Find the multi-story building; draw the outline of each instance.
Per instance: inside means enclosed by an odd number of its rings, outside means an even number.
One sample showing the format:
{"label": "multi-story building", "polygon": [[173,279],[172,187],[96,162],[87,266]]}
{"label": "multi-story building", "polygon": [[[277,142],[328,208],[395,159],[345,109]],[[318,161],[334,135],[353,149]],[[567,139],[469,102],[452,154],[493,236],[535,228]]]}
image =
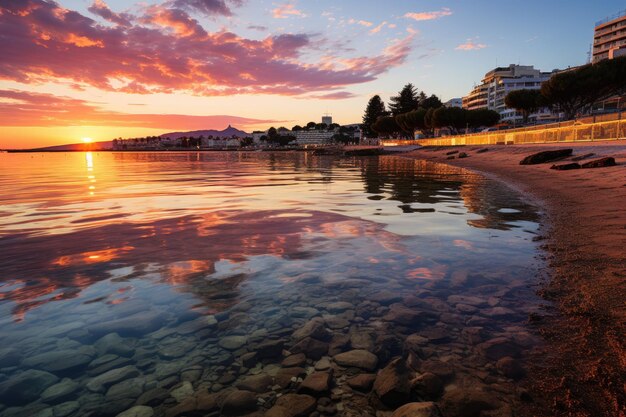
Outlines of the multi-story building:
{"label": "multi-story building", "polygon": [[596,23],[594,33],[594,37],[592,55],[592,64],[606,59],[612,59],[619,56],[626,56],[626,10],[617,14],[606,18]]}
{"label": "multi-story building", "polygon": [[329,126],[333,123],[332,120],[332,116],[328,115],[324,115],[323,117],[322,115],[321,123],[323,123]]}
{"label": "multi-story building", "polygon": [[[496,111],[501,114],[501,121],[514,123],[522,121],[522,117],[521,113],[507,107],[504,102],[506,95],[511,91],[523,89],[537,89],[541,88],[541,84],[552,76],[555,72],[542,72],[536,69],[532,66],[525,66],[512,64],[507,67],[498,67],[493,70],[486,73],[480,85],[475,86],[473,90],[467,96],[463,97],[462,102],[463,107],[469,110],[482,109],[488,109]],[[537,114],[531,115],[531,119],[544,121],[552,119],[551,114],[545,110],[543,110]]]}

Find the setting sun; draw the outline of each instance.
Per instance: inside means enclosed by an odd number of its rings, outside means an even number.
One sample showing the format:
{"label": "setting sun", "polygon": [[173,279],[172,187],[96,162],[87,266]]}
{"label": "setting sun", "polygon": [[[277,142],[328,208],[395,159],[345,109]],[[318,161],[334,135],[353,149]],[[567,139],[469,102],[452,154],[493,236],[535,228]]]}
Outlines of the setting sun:
{"label": "setting sun", "polygon": [[85,143],[91,143],[93,141],[92,138],[88,137],[84,137],[83,139],[82,137],[82,141]]}

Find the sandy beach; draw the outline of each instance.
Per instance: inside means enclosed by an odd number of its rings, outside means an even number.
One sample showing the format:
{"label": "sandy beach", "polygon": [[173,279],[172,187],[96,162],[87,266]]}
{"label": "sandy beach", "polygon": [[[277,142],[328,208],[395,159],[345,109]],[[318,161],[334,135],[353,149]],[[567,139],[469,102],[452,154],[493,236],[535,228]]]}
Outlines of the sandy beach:
{"label": "sandy beach", "polygon": [[[554,308],[540,317],[530,318],[547,342],[544,354],[535,358],[529,376],[532,398],[527,414],[537,416],[570,416],[609,417],[626,415],[625,373],[626,365],[625,333],[626,303],[626,141],[546,145],[475,146],[436,148],[424,148],[408,153],[408,157],[437,161],[474,170],[504,182],[527,196],[529,200],[543,209],[542,234],[538,239],[542,240],[549,269],[547,278],[541,287],[540,295],[553,303]],[[573,157],[594,153],[580,163],[606,156],[615,157],[618,166],[564,171],[551,170],[552,163],[533,165],[520,165],[519,160],[538,151],[573,148]],[[469,157],[458,158],[459,154],[447,155],[454,151],[465,152]],[[571,163],[571,157],[555,163]]]}

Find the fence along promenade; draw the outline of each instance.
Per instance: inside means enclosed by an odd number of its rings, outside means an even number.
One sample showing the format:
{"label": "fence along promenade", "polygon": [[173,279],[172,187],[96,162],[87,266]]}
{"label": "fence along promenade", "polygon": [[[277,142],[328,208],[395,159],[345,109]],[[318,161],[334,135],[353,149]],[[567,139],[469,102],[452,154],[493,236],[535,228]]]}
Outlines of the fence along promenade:
{"label": "fence along promenade", "polygon": [[401,145],[418,144],[424,146],[486,145],[509,144],[552,143],[586,141],[601,141],[626,139],[626,113],[619,112],[608,114],[591,116],[570,121],[505,130],[434,138],[411,141],[397,140],[382,140],[383,145]]}

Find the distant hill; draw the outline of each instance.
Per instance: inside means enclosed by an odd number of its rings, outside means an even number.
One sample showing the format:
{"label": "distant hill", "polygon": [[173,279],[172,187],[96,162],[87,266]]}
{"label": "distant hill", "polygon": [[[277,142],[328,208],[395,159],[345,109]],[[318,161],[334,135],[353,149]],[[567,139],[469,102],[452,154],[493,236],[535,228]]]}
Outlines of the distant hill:
{"label": "distant hill", "polygon": [[177,139],[184,136],[191,137],[197,137],[202,136],[206,137],[210,136],[223,138],[235,136],[240,137],[244,137],[251,136],[247,132],[240,130],[229,125],[226,129],[220,131],[218,130],[201,130],[182,132],[173,132],[160,135],[161,138]]}
{"label": "distant hill", "polygon": [[99,142],[67,144],[40,148],[24,149],[24,151],[30,151],[34,152],[41,151],[51,152],[58,151],[88,151],[107,150],[112,149],[112,141],[97,141]]}

